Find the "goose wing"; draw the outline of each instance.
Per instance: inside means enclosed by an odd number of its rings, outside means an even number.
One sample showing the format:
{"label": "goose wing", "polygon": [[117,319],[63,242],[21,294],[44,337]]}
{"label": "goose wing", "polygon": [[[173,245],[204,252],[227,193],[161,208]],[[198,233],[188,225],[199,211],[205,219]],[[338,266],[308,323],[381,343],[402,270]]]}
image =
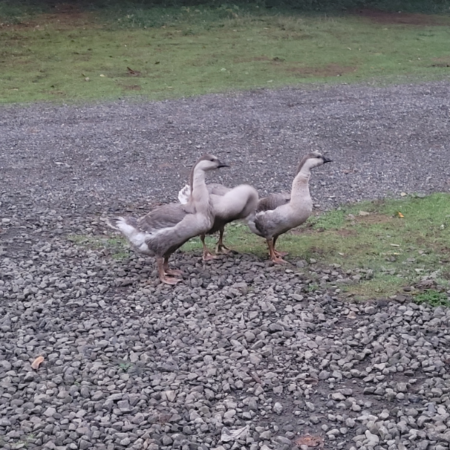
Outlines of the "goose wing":
{"label": "goose wing", "polygon": [[210,194],[221,196],[225,195],[226,194],[232,190],[232,189],[220,184],[216,183],[212,183],[207,185],[208,190]]}
{"label": "goose wing", "polygon": [[280,206],[284,205],[289,203],[291,197],[289,192],[283,192],[271,194],[266,197],[259,200],[257,208],[255,213],[274,210]]}
{"label": "goose wing", "polygon": [[142,231],[149,233],[157,232],[157,231],[174,227],[186,218],[190,214],[194,214],[196,210],[188,205],[173,203],[171,204],[163,205],[158,207],[143,217],[138,220],[138,228]]}
{"label": "goose wing", "polygon": [[[216,183],[212,183],[207,185],[208,192],[213,195],[222,196],[229,192],[231,189],[220,184]],[[181,204],[187,204],[189,201],[191,193],[191,189],[189,185],[185,185],[178,193],[178,199]]]}

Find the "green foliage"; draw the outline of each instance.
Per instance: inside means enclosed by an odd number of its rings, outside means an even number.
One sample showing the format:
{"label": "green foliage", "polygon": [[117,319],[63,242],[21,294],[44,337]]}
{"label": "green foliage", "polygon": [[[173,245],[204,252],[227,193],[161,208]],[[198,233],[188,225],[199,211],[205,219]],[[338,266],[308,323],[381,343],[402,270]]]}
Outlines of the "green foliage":
{"label": "green foliage", "polygon": [[441,306],[450,307],[450,300],[448,294],[431,289],[429,289],[415,296],[414,301],[419,304],[428,304],[432,306]]}
{"label": "green foliage", "polygon": [[[450,269],[442,261],[447,261],[450,250],[450,195],[442,193],[424,197],[412,195],[400,200],[387,200],[359,203],[342,207],[311,218],[307,224],[280,237],[277,243],[277,248],[282,251],[290,251],[287,259],[294,262],[300,259],[308,261],[312,258],[321,266],[340,266],[344,271],[350,270],[352,275],[359,274],[358,279],[347,285],[341,286],[344,291],[361,299],[394,295],[404,286],[418,282],[425,276],[431,276],[443,285],[447,285],[450,278]],[[269,258],[264,240],[251,233],[246,226],[238,224],[227,226],[225,244],[243,253],[252,253],[264,259]],[[183,251],[200,251],[201,247],[200,241],[195,239],[184,245]],[[207,238],[207,245],[213,249],[215,238]]]}
{"label": "green foliage", "polygon": [[316,83],[359,82],[369,80],[382,83],[448,78],[449,53],[448,47],[450,18],[442,16],[418,17],[425,22],[420,25],[399,24],[394,22],[380,23],[365,16],[321,14],[311,15],[292,9],[266,8],[253,3],[189,6],[151,7],[145,2],[120,2],[88,3],[84,12],[74,7],[61,10],[58,5],[50,14],[29,16],[31,9],[20,10],[12,1],[0,7],[0,38],[3,44],[0,50],[0,102],[24,102],[41,100],[64,101],[80,101],[138,96],[154,100],[244,89]]}
{"label": "green foliage", "polygon": [[75,244],[88,248],[97,249],[104,249],[108,251],[114,259],[122,260],[128,258],[130,254],[129,250],[129,246],[124,238],[120,237],[106,238],[108,237],[101,236],[79,235],[74,234],[68,236],[67,239]]}
{"label": "green foliage", "polygon": [[30,19],[37,15],[45,12],[49,12],[50,9],[47,4],[38,1],[28,0],[21,0],[17,1],[13,0],[4,0],[0,2],[0,25],[9,24],[18,24]]}
{"label": "green foliage", "polygon": [[127,372],[132,366],[132,364],[128,362],[122,361],[123,362],[119,362],[119,366],[122,371]]}

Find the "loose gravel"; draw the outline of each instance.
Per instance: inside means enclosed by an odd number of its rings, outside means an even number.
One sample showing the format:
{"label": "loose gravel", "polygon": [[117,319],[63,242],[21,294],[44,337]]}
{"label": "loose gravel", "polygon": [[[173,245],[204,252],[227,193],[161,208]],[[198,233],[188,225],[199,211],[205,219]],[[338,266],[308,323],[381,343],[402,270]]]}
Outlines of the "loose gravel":
{"label": "loose gravel", "polygon": [[[194,159],[206,150],[232,162],[234,167],[215,179],[230,185],[249,181],[263,192],[289,188],[292,171],[301,154],[319,148],[336,161],[313,175],[311,190],[315,200],[323,208],[355,200],[411,192],[449,191],[450,183],[449,120],[450,84],[441,83],[383,88],[339,86],[325,89],[264,91],[146,104],[125,102],[91,106],[54,106],[4,107],[0,109],[1,180],[0,307],[0,443],[1,449],[264,450],[307,450],[306,441],[327,449],[368,450],[442,450],[450,448],[450,309],[415,305],[406,295],[359,304],[342,301],[341,286],[371,275],[363,270],[344,271],[338,264],[322,268],[312,261],[298,261],[295,266],[277,267],[252,255],[228,255],[204,264],[200,254],[174,254],[174,265],[186,272],[184,284],[172,287],[159,284],[152,261],[131,253],[122,259],[114,259],[106,245],[80,245],[68,239],[69,235],[91,236],[91,243],[107,232],[102,217],[123,208],[139,214],[155,203],[174,200]],[[30,364],[41,354],[45,360],[36,371]]]}

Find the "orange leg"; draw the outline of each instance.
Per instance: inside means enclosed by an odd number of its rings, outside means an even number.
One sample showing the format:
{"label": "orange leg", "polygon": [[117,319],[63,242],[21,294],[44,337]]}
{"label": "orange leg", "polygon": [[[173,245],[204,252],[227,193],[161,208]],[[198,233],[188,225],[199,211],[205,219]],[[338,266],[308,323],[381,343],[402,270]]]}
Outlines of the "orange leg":
{"label": "orange leg", "polygon": [[216,253],[219,253],[226,254],[230,252],[230,249],[226,247],[223,243],[224,229],[224,227],[221,227],[219,231],[219,239],[216,246]]}
{"label": "orange leg", "polygon": [[279,251],[275,250],[276,240],[277,242],[278,236],[275,236],[273,239],[273,250],[275,254],[279,257],[281,257],[285,256],[289,254],[288,252]]}
{"label": "orange leg", "polygon": [[174,277],[184,275],[184,272],[180,270],[176,269],[170,269],[168,263],[169,257],[165,257],[164,260],[164,271],[166,275]]}
{"label": "orange leg", "polygon": [[157,268],[159,277],[161,281],[162,282],[166,284],[173,285],[177,284],[178,282],[183,281],[179,278],[177,278],[173,277],[166,273],[165,268],[165,264],[168,263],[168,258],[157,257]]}
{"label": "orange leg", "polygon": [[203,259],[204,261],[208,261],[216,258],[208,249],[205,243],[205,234],[201,234],[200,237],[203,247]]}
{"label": "orange leg", "polygon": [[269,239],[267,239],[267,244],[269,248],[269,255],[271,260],[275,263],[279,264],[286,263],[282,258],[275,253],[274,246],[273,238]]}

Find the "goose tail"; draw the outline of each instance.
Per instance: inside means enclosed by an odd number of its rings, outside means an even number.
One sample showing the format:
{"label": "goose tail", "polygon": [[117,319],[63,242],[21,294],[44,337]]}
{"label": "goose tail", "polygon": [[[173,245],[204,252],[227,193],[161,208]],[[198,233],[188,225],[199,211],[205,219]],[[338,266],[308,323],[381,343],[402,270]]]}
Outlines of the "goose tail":
{"label": "goose tail", "polygon": [[108,218],[106,222],[108,226],[115,230],[120,231],[128,240],[132,241],[134,237],[138,234],[140,234],[137,228],[137,222],[135,218],[131,217],[115,217],[113,218]]}
{"label": "goose tail", "polygon": [[191,190],[189,185],[185,185],[179,192],[178,195],[178,199],[181,204],[187,204],[189,201],[191,193]]}

